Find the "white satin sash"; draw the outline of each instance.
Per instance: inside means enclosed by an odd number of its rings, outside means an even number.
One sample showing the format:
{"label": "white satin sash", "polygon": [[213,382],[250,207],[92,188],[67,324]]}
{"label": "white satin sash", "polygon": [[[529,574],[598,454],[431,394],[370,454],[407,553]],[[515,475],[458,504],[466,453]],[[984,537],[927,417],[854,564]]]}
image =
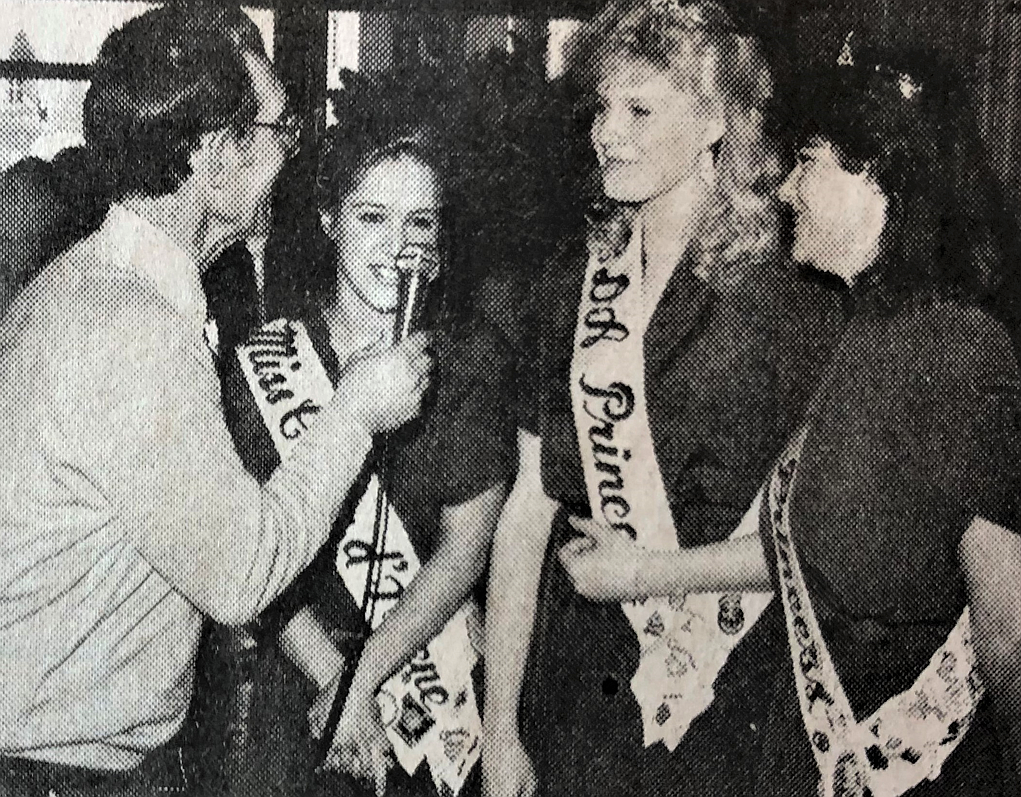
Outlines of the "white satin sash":
{"label": "white satin sash", "polygon": [[[400,765],[411,775],[426,760],[439,795],[458,794],[481,752],[481,723],[471,675],[481,650],[478,608],[469,600],[430,643],[380,688],[378,699],[384,725]],[[285,460],[320,409],[332,399],[333,387],[302,323],[279,319],[265,325],[249,342],[238,348],[237,355],[247,383],[281,460]],[[386,500],[387,533],[375,584],[369,589],[377,599],[372,625],[374,629],[397,603],[421,566],[402,521]],[[373,532],[380,481],[373,476],[338,549],[337,572],[358,606],[363,607],[371,562],[378,556],[373,549]]]}
{"label": "white satin sash", "polygon": [[798,463],[807,433],[805,429],[791,442],[768,484],[768,505],[792,660],[802,717],[820,773],[819,794],[823,797],[898,797],[925,780],[936,780],[944,762],[965,736],[985,689],[977,671],[967,606],[947,638],[909,689],[888,699],[872,716],[856,721],[821,632],[801,570],[792,535],[790,516]]}
{"label": "white satin sash", "polygon": [[[588,498],[593,517],[635,538],[640,545],[651,550],[676,551],[679,547],[666,491],[658,466],[646,403],[643,337],[665,285],[647,293],[643,285],[641,223],[636,221],[627,247],[619,256],[597,245],[591,247],[577,324],[571,373],[571,397]],[[729,656],[770,602],[772,593],[698,593],[681,599],[655,598],[621,605],[640,642],[640,661],[630,687],[642,710],[645,747],[662,741],[669,750],[675,749],[693,721],[713,703],[715,681]],[[734,536],[750,533],[744,523]]]}

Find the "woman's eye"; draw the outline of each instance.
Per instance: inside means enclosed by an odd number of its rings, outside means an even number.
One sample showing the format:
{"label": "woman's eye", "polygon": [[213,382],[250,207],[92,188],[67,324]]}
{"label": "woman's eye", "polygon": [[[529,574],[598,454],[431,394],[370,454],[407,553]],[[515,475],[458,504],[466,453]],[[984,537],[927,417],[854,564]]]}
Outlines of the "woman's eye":
{"label": "woman's eye", "polygon": [[639,104],[631,104],[630,109],[633,116],[640,118],[645,118],[651,115],[652,109],[645,105]]}
{"label": "woman's eye", "polygon": [[418,217],[411,220],[412,227],[419,231],[430,232],[435,228],[435,222],[433,219],[426,217]]}
{"label": "woman's eye", "polygon": [[378,211],[364,211],[356,215],[359,221],[366,224],[382,224],[385,220],[384,214]]}

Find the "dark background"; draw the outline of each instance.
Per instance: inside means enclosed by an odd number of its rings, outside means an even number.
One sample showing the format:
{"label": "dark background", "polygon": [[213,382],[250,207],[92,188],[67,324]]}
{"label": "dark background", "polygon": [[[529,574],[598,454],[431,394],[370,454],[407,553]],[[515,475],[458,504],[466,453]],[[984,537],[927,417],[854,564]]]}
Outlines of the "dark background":
{"label": "dark background", "polygon": [[[327,272],[333,265],[316,254],[318,228],[310,186],[315,154],[325,126],[329,10],[360,11],[359,73],[393,72],[417,78],[427,69],[460,96],[464,112],[451,147],[462,169],[456,238],[466,284],[478,284],[479,271],[502,270],[525,281],[585,210],[580,190],[590,161],[584,118],[564,82],[546,81],[547,22],[551,19],[584,19],[602,8],[602,0],[245,0],[245,4],[274,9],[274,58],[306,122],[305,159],[295,163],[279,207],[288,209],[277,219],[285,234],[271,257],[310,268],[318,260]],[[848,31],[854,31],[855,46],[933,51],[960,71],[969,86],[991,164],[1002,181],[1009,207],[1021,218],[1021,0],[720,0],[742,25],[762,37],[780,84],[836,60]],[[92,66],[85,64],[53,64],[0,59],[0,77],[88,80]],[[513,18],[513,54],[506,45],[508,16]],[[467,42],[469,31],[488,40]],[[40,14],[53,6],[40,3]]]}

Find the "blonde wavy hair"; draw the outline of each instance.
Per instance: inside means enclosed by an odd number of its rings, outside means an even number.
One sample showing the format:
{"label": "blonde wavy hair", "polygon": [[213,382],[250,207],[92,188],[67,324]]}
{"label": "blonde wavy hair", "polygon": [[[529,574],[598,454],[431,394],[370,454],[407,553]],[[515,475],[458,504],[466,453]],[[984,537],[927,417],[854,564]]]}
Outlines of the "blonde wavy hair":
{"label": "blonde wavy hair", "polygon": [[764,134],[764,111],[773,94],[772,74],[756,38],[739,33],[727,12],[714,2],[685,3],[678,0],[612,0],[602,12],[580,29],[568,52],[571,70],[584,86],[592,90],[614,58],[624,57],[643,60],[670,73],[675,85],[721,108],[726,130],[713,149],[716,178],[713,195],[696,239],[701,251],[700,269],[711,282],[721,285],[735,284],[748,269],[774,258],[778,249],[779,213],[774,190],[782,171],[775,145]]}

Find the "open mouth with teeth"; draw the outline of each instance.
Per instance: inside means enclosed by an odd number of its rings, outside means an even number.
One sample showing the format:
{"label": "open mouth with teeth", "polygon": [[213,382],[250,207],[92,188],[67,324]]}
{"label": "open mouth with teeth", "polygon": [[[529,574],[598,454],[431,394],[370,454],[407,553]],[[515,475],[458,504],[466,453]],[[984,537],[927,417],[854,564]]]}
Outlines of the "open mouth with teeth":
{"label": "open mouth with teeth", "polygon": [[372,265],[370,269],[375,279],[384,285],[392,287],[398,285],[399,281],[399,270],[391,266]]}
{"label": "open mouth with teeth", "polygon": [[619,156],[604,156],[601,161],[603,167],[610,169],[619,168],[632,165],[634,164],[635,160],[634,158],[623,157]]}

